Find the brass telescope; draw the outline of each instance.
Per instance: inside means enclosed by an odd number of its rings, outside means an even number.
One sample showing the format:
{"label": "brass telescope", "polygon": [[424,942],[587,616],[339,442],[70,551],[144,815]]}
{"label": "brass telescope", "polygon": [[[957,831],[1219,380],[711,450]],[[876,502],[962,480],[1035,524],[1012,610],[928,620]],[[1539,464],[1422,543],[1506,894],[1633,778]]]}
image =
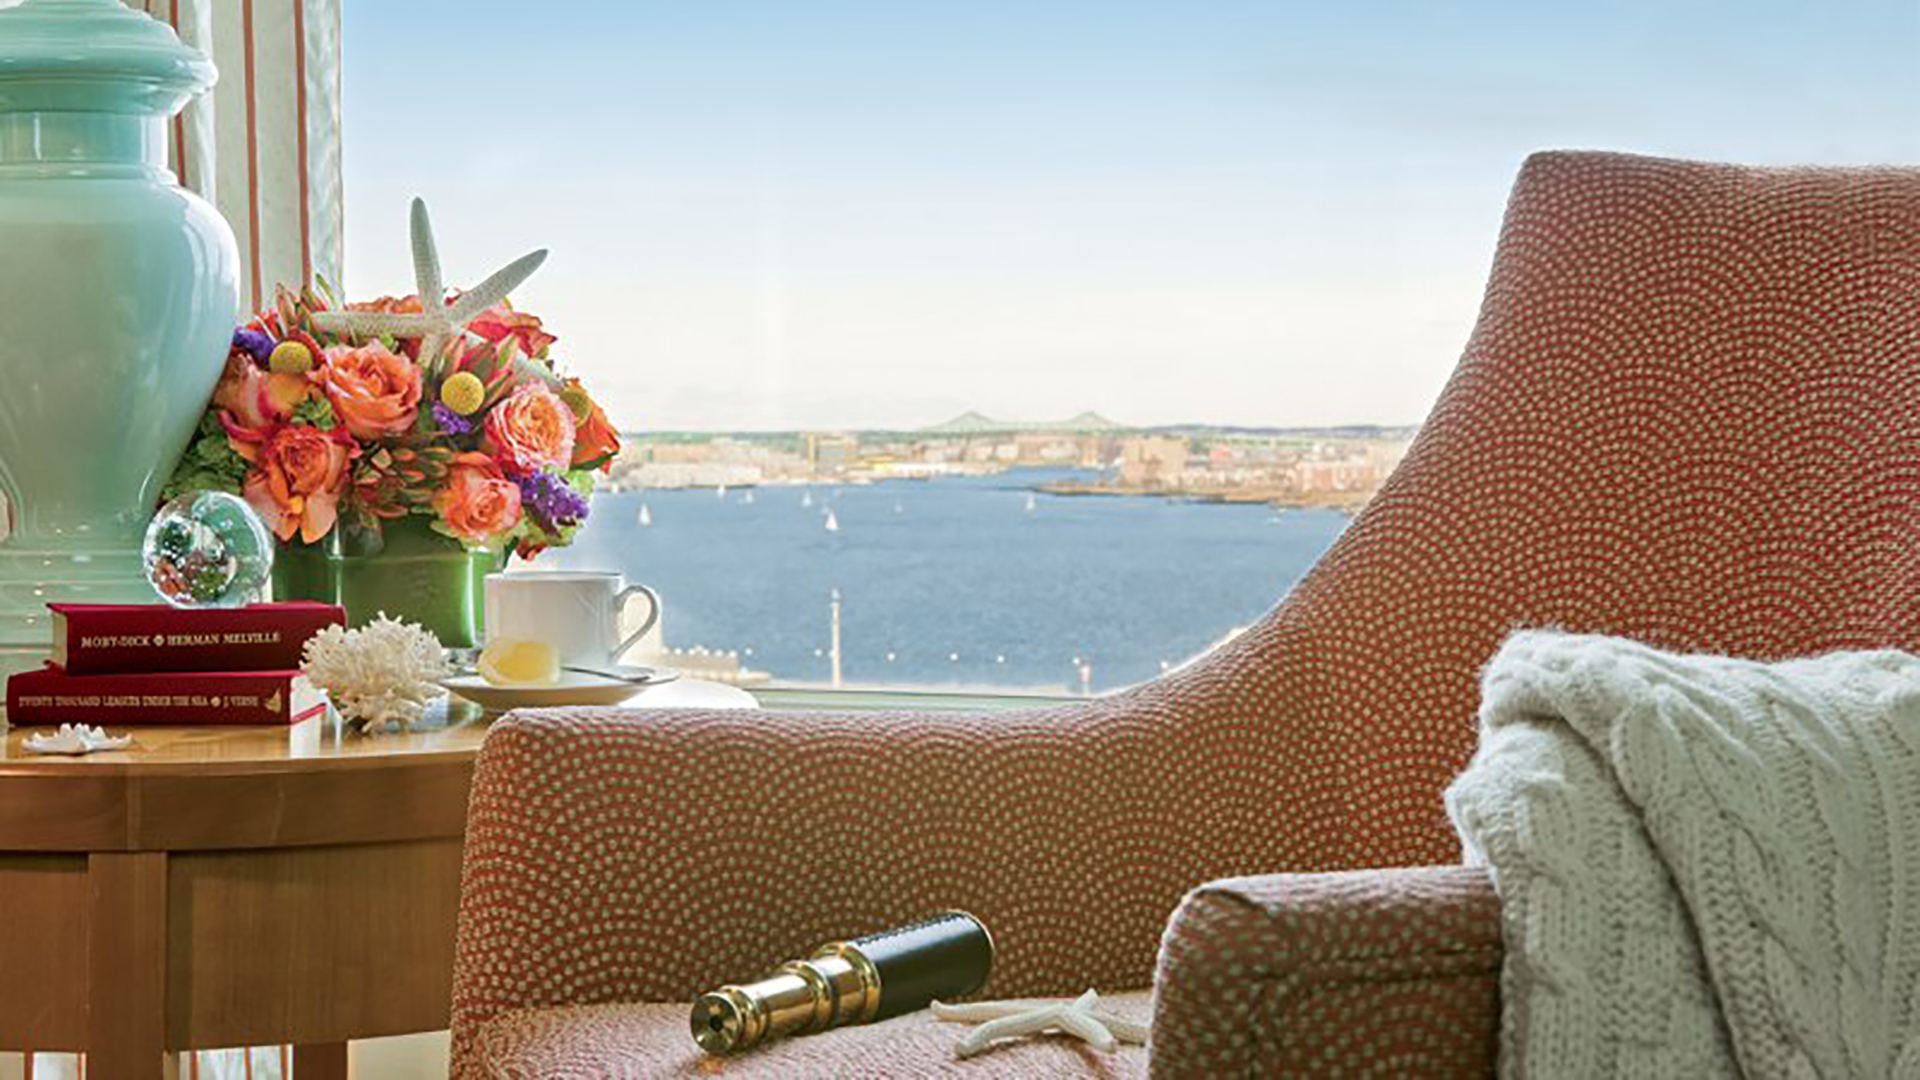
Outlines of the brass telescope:
{"label": "brass telescope", "polygon": [[924,1008],[932,999],[959,996],[979,988],[986,981],[993,959],[993,942],[984,924],[967,912],[951,911],[917,923],[865,937],[823,945],[807,959],[782,963],[761,980],[741,985],[727,985],[695,998],[690,1019],[691,1034],[705,1052],[724,1055],[743,1051],[780,1036],[809,1034],[845,1025],[871,1022]]}

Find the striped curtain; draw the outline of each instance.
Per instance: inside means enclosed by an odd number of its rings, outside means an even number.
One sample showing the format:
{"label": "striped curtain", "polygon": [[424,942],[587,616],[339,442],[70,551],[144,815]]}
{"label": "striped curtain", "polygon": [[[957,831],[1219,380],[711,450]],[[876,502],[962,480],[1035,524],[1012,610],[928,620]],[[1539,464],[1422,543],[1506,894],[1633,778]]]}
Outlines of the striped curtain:
{"label": "striped curtain", "polygon": [[[275,1047],[201,1052],[180,1055],[176,1080],[293,1080],[290,1047]],[[0,1080],[94,1080],[87,1071],[84,1055],[70,1054],[29,1053],[24,1055],[0,1054]]]}
{"label": "striped curtain", "polygon": [[343,265],[340,82],[340,0],[124,0],[128,5],[174,26],[182,40],[213,57],[220,74],[216,89],[189,105],[172,126],[170,161],[182,184],[216,204],[233,229],[240,251],[243,302],[253,311],[272,298],[276,283],[295,287],[321,277],[338,286]]}
{"label": "striped curtain", "polygon": [[[171,127],[170,164],[182,184],[214,203],[232,227],[241,255],[242,302],[252,311],[271,298],[276,284],[299,285],[321,277],[338,285],[343,261],[340,123],[340,0],[123,0],[127,5],[173,25],[183,40],[213,57],[221,77],[214,91],[189,105]],[[182,1080],[272,1080],[287,1076],[287,1047],[183,1054],[179,1074]],[[75,1080],[86,1075],[84,1058],[70,1054],[0,1054],[0,1080]],[[4,503],[0,503],[0,538],[6,533]]]}

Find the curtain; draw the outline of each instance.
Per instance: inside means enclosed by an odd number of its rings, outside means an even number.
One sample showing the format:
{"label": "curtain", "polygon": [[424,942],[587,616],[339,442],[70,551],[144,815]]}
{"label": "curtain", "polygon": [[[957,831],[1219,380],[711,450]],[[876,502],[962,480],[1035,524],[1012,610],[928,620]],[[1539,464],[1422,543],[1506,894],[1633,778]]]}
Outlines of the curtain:
{"label": "curtain", "polygon": [[[178,1080],[292,1080],[290,1047],[273,1047],[199,1052],[181,1055],[177,1071]],[[0,1080],[89,1080],[81,1055],[39,1053],[26,1055],[0,1054]]]}
{"label": "curtain", "polygon": [[[215,204],[233,229],[241,257],[242,302],[250,312],[272,298],[275,284],[297,286],[322,278],[338,286],[343,259],[340,94],[340,0],[123,0],[127,5],[172,25],[183,40],[211,56],[220,72],[216,89],[191,104],[171,125],[169,163],[182,184]],[[270,1080],[287,1075],[285,1047],[182,1054],[181,1080]],[[0,1079],[65,1080],[83,1075],[83,1063],[73,1054],[0,1055]],[[5,507],[0,503],[0,538],[5,535]]]}
{"label": "curtain", "polygon": [[296,286],[322,278],[338,286],[343,261],[340,81],[340,0],[124,0],[128,5],[172,25],[184,41],[213,57],[220,77],[213,91],[190,104],[172,126],[169,161],[182,184],[214,203],[232,227],[241,254],[242,299],[251,311],[271,300],[276,284]]}

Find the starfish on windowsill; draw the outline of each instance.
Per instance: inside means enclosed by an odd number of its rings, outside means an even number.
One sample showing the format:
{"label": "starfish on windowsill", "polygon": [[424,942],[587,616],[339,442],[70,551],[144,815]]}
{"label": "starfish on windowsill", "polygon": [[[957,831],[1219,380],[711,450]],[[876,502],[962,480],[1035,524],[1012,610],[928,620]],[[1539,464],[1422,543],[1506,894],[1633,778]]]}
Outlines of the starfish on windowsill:
{"label": "starfish on windowsill", "polygon": [[1103,1053],[1113,1050],[1117,1042],[1146,1043],[1149,1027],[1109,1014],[1096,1014],[1093,1010],[1099,999],[1095,990],[1090,989],[1073,1001],[1009,1001],[951,1005],[936,1001],[929,1004],[937,1020],[979,1024],[956,1044],[956,1057],[966,1058],[987,1048],[995,1040],[1056,1030],[1081,1038]]}
{"label": "starfish on windowsill", "polygon": [[325,332],[369,337],[389,334],[396,338],[420,338],[419,363],[431,368],[448,339],[464,337],[466,324],[488,308],[502,301],[543,263],[548,253],[544,248],[519,257],[449,303],[427,208],[423,200],[417,197],[411,203],[410,228],[417,294],[423,311],[416,313],[345,311],[316,312],[313,317],[314,327]]}

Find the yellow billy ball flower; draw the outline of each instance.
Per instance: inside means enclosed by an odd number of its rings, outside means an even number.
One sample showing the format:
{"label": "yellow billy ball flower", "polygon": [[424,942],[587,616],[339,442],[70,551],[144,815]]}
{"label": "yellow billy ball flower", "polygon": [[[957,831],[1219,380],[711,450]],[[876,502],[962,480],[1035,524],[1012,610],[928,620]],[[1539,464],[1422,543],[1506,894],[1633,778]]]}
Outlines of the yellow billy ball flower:
{"label": "yellow billy ball flower", "polygon": [[315,359],[310,350],[299,341],[287,340],[279,343],[271,352],[268,359],[268,367],[273,373],[292,374],[301,374],[313,369]]}
{"label": "yellow billy ball flower", "polygon": [[479,409],[484,401],[485,389],[480,379],[471,372],[461,371],[450,376],[441,384],[440,399],[448,408],[461,415],[470,415]]}

